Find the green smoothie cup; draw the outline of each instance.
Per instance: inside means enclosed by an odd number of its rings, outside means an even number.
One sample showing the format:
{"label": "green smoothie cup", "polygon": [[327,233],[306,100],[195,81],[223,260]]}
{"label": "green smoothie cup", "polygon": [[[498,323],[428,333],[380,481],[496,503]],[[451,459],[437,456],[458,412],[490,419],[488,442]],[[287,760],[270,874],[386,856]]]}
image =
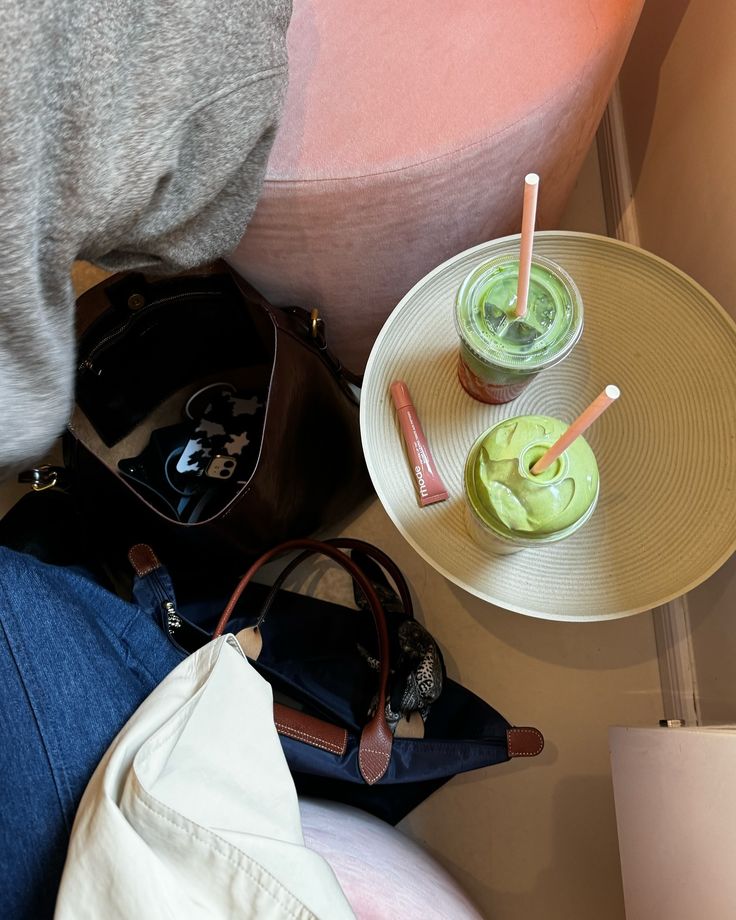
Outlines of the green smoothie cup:
{"label": "green smoothie cup", "polygon": [[466,523],[473,538],[481,547],[497,554],[510,554],[525,548],[544,546],[576,533],[593,514],[599,496],[599,474],[594,454],[585,440],[580,436],[543,472],[537,475],[531,473],[531,468],[569,427],[566,423],[546,416],[517,416],[500,422],[480,435],[471,448],[465,464],[464,485],[466,504]]}
{"label": "green smoothie cup", "polygon": [[526,313],[520,318],[515,313],[519,268],[519,254],[505,253],[484,262],[465,278],[456,296],[455,323],[460,341],[458,376],[463,387],[473,397],[483,402],[497,404],[509,402],[518,396],[538,373],[559,363],[567,356],[580,338],[583,327],[583,303],[578,288],[565,270],[551,260],[535,255],[531,262],[529,290]]}

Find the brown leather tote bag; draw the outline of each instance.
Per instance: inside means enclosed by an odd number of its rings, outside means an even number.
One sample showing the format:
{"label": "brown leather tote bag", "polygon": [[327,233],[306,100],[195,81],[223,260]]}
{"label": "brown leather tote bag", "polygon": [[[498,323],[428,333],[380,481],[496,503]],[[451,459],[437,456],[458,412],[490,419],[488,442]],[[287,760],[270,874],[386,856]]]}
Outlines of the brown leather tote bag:
{"label": "brown leather tote bag", "polygon": [[371,491],[360,444],[356,381],[327,348],[323,324],[316,311],[274,307],[222,263],[214,271],[153,281],[137,273],[114,276],[86,292],[78,301],[79,332],[75,411],[69,427],[67,463],[71,488],[83,513],[113,552],[124,554],[131,543],[152,543],[180,582],[197,581],[201,573],[242,571],[243,561],[287,539],[309,536],[337,523]]}

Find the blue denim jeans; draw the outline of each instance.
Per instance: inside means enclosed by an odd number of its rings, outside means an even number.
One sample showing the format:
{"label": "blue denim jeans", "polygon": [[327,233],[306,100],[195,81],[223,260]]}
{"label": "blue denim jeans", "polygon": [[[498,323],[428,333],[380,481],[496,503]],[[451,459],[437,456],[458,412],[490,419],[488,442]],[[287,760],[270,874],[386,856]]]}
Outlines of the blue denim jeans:
{"label": "blue denim jeans", "polygon": [[51,916],[76,808],[91,774],[115,735],[149,693],[182,658],[156,622],[166,586],[143,579],[136,584],[136,603],[125,602],[99,585],[84,570],[46,565],[31,556],[0,548],[0,915],[8,920],[39,920]]}

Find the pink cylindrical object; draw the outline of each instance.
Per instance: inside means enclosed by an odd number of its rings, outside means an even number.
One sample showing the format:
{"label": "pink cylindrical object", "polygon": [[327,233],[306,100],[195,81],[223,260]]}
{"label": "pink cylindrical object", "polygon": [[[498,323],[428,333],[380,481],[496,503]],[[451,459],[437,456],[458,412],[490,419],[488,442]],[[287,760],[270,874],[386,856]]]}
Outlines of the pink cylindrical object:
{"label": "pink cylindrical object", "polygon": [[574,440],[585,432],[592,424],[620,395],[620,389],[614,385],[608,385],[590,405],[576,418],[562,435],[531,468],[531,473],[535,475],[542,473],[572,444]]}
{"label": "pink cylindrical object", "polygon": [[516,316],[525,316],[527,308],[531,264],[536,216],[539,175],[530,172],[525,178],[522,219],[517,297],[515,312]]}
{"label": "pink cylindrical object", "polygon": [[447,499],[448,494],[439,475],[405,381],[394,381],[389,389],[394,403],[411,464],[416,487],[419,504],[424,506]]}

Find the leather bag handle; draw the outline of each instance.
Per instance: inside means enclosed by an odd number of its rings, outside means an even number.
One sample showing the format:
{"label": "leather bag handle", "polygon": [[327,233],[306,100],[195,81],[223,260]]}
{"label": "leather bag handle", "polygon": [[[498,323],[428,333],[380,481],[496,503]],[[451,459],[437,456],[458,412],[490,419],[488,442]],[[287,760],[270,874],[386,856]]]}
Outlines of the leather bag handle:
{"label": "leather bag handle", "polygon": [[338,379],[349,397],[355,402],[355,396],[345,384],[350,383],[356,386],[362,386],[363,376],[349,371],[342,364],[327,345],[324,320],[317,309],[308,310],[303,307],[290,306],[274,307],[255,289],[226,263],[220,263],[244,296],[251,300],[256,300],[267,309],[276,325],[284,332],[293,335],[296,328],[301,339],[308,342],[315,348],[331,371]]}
{"label": "leather bag handle", "polygon": [[[341,549],[354,549],[361,552],[382,567],[391,577],[399,593],[404,611],[409,619],[413,618],[413,604],[407,583],[401,571],[397,565],[387,554],[371,543],[356,538],[332,538],[322,542]],[[273,583],[270,591],[265,600],[257,621],[257,626],[261,626],[286,578],[304,561],[317,550],[305,550],[287,564]]]}
{"label": "leather bag handle", "polygon": [[380,663],[379,670],[379,691],[376,712],[361,731],[358,756],[360,772],[367,784],[371,785],[379,781],[388,768],[393,742],[393,736],[385,717],[386,696],[389,670],[389,641],[384,612],[374,587],[356,563],[331,542],[323,542],[307,539],[296,539],[282,543],[263,554],[251,565],[236,587],[213,633],[213,638],[221,636],[243,592],[260,568],[277,557],[298,550],[307,551],[300,554],[299,561],[317,553],[327,556],[343,567],[357,583],[365,595],[374,620],[378,639]]}

